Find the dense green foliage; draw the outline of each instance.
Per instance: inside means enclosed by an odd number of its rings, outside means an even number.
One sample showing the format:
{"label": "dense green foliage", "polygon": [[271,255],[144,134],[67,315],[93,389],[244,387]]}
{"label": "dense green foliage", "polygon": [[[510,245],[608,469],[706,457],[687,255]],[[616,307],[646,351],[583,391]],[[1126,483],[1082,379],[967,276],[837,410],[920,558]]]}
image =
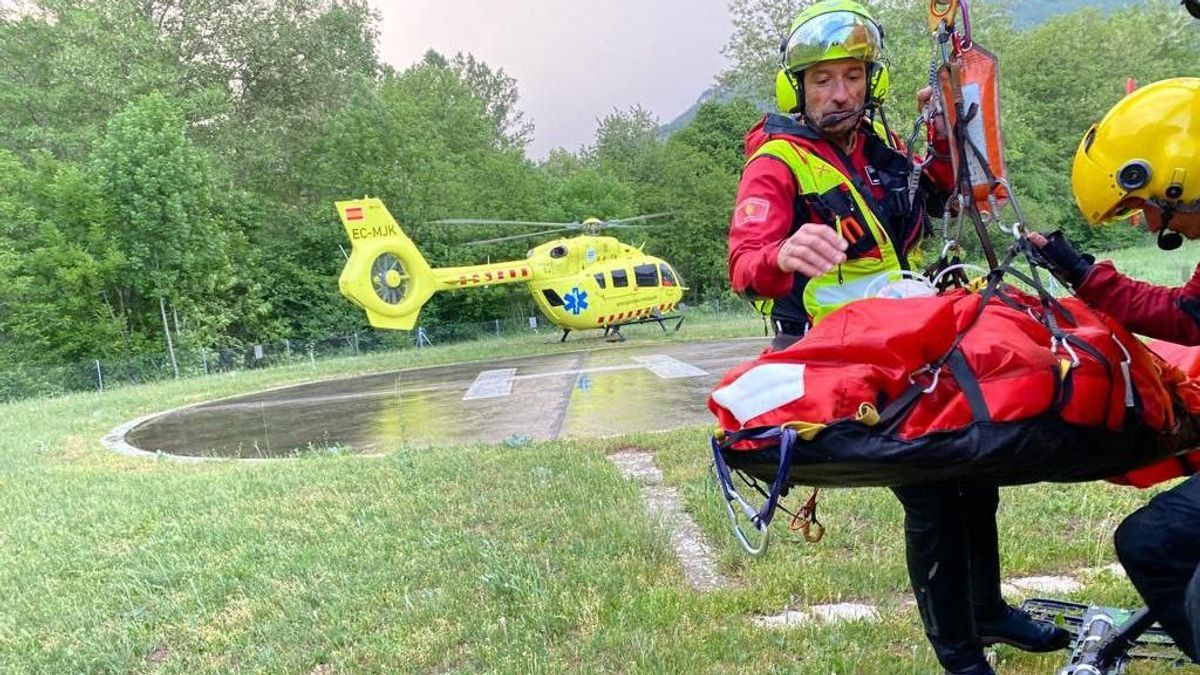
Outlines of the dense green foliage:
{"label": "dense green foliage", "polygon": [[[725,231],[743,158],[742,135],[761,113],[751,101],[770,100],[777,37],[803,1],[731,0],[734,29],[726,49],[732,65],[720,79],[741,94],[702,104],[687,124],[664,138],[657,119],[638,107],[602,119],[592,145],[576,154],[560,150],[536,162],[524,153],[532,129],[519,110],[516,82],[503,71],[462,53],[449,58],[433,52],[401,72],[379,62],[376,17],[365,0],[230,2],[219,0],[38,0],[0,11],[0,257],[7,271],[0,285],[0,368],[165,353],[166,333],[182,348],[228,347],[282,338],[300,339],[362,330],[366,319],[336,291],[345,239],[332,208],[333,200],[368,194],[383,198],[432,263],[441,265],[522,256],[530,242],[515,242],[483,251],[463,245],[493,232],[429,225],[440,217],[475,217],[563,221],[673,211],[669,226],[624,237],[673,262],[690,287],[690,303],[727,295]],[[1022,30],[1009,5],[994,3],[974,8],[976,38],[1001,55],[1009,171],[1032,222],[1039,229],[1064,228],[1093,250],[1128,243],[1139,236],[1131,229],[1086,230],[1073,209],[1067,177],[1074,146],[1088,125],[1121,96],[1126,76],[1143,82],[1200,71],[1200,29],[1170,0],[1111,10],[1082,9]],[[930,46],[923,29],[923,2],[880,0],[874,4],[888,32],[892,123],[901,131],[910,123],[912,93],[926,78]],[[523,287],[509,286],[435,297],[421,316],[428,326],[528,316],[534,309]]]}

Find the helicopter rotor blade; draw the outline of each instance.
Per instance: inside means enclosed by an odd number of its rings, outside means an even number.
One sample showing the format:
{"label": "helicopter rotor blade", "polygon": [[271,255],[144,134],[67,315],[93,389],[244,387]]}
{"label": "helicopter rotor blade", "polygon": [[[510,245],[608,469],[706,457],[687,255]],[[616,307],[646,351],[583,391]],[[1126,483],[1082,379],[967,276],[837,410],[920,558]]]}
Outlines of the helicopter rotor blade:
{"label": "helicopter rotor blade", "polygon": [[541,231],[488,239],[469,242],[466,245],[474,246],[483,245],[515,240],[532,237],[542,237],[546,235],[573,230],[576,228],[564,227],[558,229]]}
{"label": "helicopter rotor blade", "polygon": [[519,221],[484,219],[439,219],[441,220],[426,221],[430,224],[473,225],[507,225],[530,226],[560,228],[570,227],[578,225],[578,223],[552,222],[528,221]]}
{"label": "helicopter rotor blade", "polygon": [[605,221],[605,226],[615,226],[635,222],[645,221],[652,219],[675,215],[675,212],[662,212],[658,213],[650,214],[628,218],[616,219]]}

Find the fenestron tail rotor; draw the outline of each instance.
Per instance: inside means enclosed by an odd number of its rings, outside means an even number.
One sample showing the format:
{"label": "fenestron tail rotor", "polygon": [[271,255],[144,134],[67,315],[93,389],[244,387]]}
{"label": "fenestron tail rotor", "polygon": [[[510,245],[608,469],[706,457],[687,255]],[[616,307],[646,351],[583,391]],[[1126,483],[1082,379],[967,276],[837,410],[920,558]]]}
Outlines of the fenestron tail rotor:
{"label": "fenestron tail rotor", "polygon": [[376,294],[381,300],[389,305],[398,305],[403,299],[407,290],[409,277],[401,261],[393,253],[385,252],[376,257],[372,264],[371,271],[372,283]]}

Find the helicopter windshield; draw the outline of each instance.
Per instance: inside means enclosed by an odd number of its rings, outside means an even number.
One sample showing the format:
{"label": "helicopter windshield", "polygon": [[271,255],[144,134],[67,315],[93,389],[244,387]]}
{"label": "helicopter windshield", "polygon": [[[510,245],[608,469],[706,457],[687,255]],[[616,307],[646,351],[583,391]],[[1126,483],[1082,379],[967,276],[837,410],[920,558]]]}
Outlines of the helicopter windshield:
{"label": "helicopter windshield", "polygon": [[662,283],[663,287],[682,285],[678,280],[673,271],[667,264],[660,264],[659,267],[661,273]]}

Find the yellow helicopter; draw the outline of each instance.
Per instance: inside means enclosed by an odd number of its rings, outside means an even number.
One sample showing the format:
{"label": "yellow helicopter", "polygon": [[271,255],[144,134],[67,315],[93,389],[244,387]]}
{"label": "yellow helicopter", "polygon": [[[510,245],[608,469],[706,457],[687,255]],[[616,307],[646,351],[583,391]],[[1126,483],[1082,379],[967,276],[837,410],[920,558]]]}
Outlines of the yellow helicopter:
{"label": "yellow helicopter", "polygon": [[547,231],[497,238],[474,243],[492,243],[571,230],[583,230],[585,234],[553,240],[530,249],[525,260],[433,269],[378,198],[336,201],[337,211],[353,247],[338,282],[342,294],[365,311],[372,326],[410,331],[416,324],[419,311],[435,292],[510,283],[527,283],[536,304],[548,320],[563,329],[563,342],[572,330],[604,329],[606,335],[623,341],[619,328],[629,325],[656,322],[666,331],[665,320],[677,320],[676,331],[684,319],[675,313],[686,288],[669,263],[610,237],[595,235],[602,227],[634,227],[630,223],[668,215],[659,214],[609,221],[591,218],[578,223],[537,223],[522,221],[458,220],[434,221],[449,224],[504,224],[553,226]]}

